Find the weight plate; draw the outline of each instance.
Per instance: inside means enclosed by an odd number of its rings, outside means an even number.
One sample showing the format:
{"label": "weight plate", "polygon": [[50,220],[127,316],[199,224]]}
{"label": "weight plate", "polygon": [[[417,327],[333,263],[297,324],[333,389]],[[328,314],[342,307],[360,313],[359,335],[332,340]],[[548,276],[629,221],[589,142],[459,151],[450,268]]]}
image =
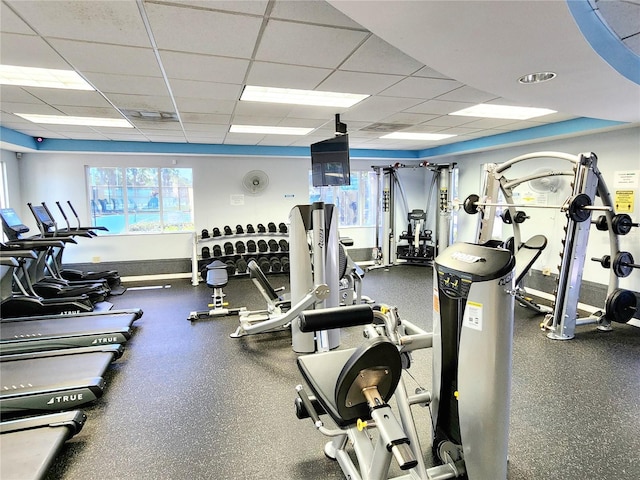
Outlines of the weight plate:
{"label": "weight plate", "polygon": [[478,207],[477,203],[479,200],[479,196],[475,194],[471,194],[464,200],[463,204],[463,208],[466,213],[471,214],[476,214],[478,211]]}
{"label": "weight plate", "polygon": [[633,269],[634,260],[632,255],[628,252],[618,252],[615,256],[612,264],[614,273],[617,277],[622,278],[626,277],[630,275]]}
{"label": "weight plate", "polygon": [[632,291],[621,289],[615,289],[606,301],[606,317],[610,320],[622,323],[626,323],[633,317],[637,307],[637,299],[635,295]]}
{"label": "weight plate", "polygon": [[629,233],[632,227],[632,221],[631,217],[627,214],[622,213],[614,215],[612,219],[612,230],[615,234],[620,235],[625,235]]}
{"label": "weight plate", "polygon": [[506,209],[502,212],[501,217],[503,223],[508,224],[512,224],[512,221],[510,211],[507,209]]}
{"label": "weight plate", "polygon": [[597,230],[602,231],[606,231],[608,230],[608,226],[607,219],[605,215],[600,215],[597,219],[595,223],[596,227]]}
{"label": "weight plate", "polygon": [[568,210],[568,214],[571,219],[576,222],[582,222],[587,220],[590,218],[591,212],[590,210],[584,209],[584,207],[593,205],[591,199],[586,193],[582,193],[574,196],[571,200],[569,204]]}

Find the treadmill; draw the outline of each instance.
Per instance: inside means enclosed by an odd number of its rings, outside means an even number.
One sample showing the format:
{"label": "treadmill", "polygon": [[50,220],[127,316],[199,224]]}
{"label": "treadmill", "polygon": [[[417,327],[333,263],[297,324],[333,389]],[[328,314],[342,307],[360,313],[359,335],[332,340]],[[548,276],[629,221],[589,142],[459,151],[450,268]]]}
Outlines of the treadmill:
{"label": "treadmill", "polygon": [[82,411],[76,410],[68,412],[57,413],[8,421],[0,423],[0,478],[8,480],[36,480],[43,479],[65,442],[79,432],[83,427],[86,417]]}
{"label": "treadmill", "polygon": [[0,414],[4,417],[23,415],[34,413],[47,413],[77,408],[102,396],[105,387],[104,374],[111,363],[122,355],[123,349],[122,345],[105,345],[99,346],[8,355],[0,356]]}

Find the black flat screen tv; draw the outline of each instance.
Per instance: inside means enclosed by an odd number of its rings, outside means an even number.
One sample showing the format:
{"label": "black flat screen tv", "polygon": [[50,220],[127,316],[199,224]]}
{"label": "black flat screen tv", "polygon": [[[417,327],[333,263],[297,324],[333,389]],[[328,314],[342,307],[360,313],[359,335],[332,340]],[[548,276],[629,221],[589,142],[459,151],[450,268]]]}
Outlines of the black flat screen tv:
{"label": "black flat screen tv", "polygon": [[314,187],[327,186],[335,186],[350,185],[349,141],[347,135],[340,135],[333,138],[312,144],[311,149],[312,179],[312,183]]}

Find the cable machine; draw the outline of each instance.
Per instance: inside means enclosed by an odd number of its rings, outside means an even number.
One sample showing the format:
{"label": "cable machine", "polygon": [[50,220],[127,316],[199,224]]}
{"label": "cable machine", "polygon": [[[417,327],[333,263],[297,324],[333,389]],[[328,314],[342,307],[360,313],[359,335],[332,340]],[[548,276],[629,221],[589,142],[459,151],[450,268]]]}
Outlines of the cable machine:
{"label": "cable machine", "polygon": [[[457,164],[433,164],[423,161],[419,165],[413,166],[398,163],[388,166],[371,166],[377,175],[378,187],[378,198],[376,216],[376,245],[374,253],[375,266],[369,268],[386,268],[397,264],[398,259],[413,263],[430,264],[436,255],[454,241],[454,227],[452,201],[457,195]],[[420,169],[425,167],[432,172],[432,176],[425,210],[409,210],[407,199],[398,174],[399,169],[404,168]],[[397,195],[402,202],[403,211],[406,215],[408,228],[399,235],[396,234]],[[434,190],[437,186],[437,210],[433,209]],[[408,242],[398,245],[398,240]],[[433,230],[428,228],[433,224]]]}

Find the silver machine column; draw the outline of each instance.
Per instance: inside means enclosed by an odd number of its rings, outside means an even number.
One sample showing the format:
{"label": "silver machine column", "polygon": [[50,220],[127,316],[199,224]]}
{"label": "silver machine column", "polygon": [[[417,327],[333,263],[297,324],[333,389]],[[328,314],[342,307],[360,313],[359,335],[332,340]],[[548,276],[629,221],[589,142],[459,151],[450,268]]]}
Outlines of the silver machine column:
{"label": "silver machine column", "polygon": [[453,243],[452,208],[452,197],[458,193],[454,191],[455,184],[453,186],[452,176],[456,168],[456,164],[448,165],[437,165],[434,171],[434,175],[437,175],[438,189],[438,216],[436,222],[437,241],[436,248],[436,253],[441,252]]}
{"label": "silver machine column", "polygon": [[[324,299],[316,304],[314,308],[339,307],[339,244],[337,210],[334,205],[316,202],[311,205],[297,205],[290,211],[290,225],[289,235],[290,245],[290,287],[292,304],[298,302],[316,286],[324,284],[329,287],[329,295]],[[292,348],[297,353],[311,353],[317,351],[327,351],[340,345],[340,329],[318,332],[301,332],[297,322],[292,322]]]}
{"label": "silver machine column", "polygon": [[444,463],[464,459],[468,480],[505,480],[507,475],[507,461],[511,382],[514,297],[509,293],[513,290],[515,260],[510,251],[471,244],[457,243],[444,250],[435,260],[434,277],[432,418],[434,427],[433,446]]}

